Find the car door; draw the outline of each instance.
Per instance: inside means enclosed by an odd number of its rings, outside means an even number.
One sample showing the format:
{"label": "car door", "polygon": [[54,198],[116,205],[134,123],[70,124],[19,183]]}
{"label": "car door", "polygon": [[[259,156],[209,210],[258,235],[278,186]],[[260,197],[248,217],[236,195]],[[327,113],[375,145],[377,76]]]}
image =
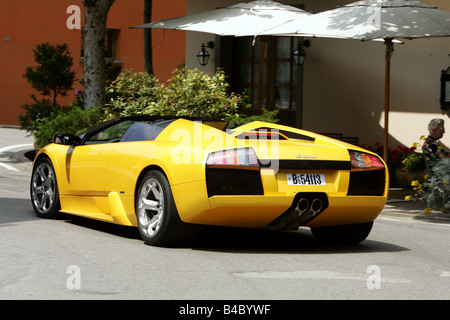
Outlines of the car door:
{"label": "car door", "polygon": [[123,121],[101,130],[93,133],[82,140],[82,144],[69,149],[66,156],[66,171],[67,189],[69,195],[92,196],[101,196],[105,195],[105,185],[110,157],[116,143],[119,142],[124,134],[134,122],[132,121]]}

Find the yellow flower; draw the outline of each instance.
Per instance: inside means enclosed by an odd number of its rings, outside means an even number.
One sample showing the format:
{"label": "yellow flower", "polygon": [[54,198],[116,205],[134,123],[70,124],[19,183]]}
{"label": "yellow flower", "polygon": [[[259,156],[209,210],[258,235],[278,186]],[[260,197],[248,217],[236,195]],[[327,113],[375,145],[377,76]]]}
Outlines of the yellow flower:
{"label": "yellow flower", "polygon": [[425,210],[424,208],[424,213],[428,213],[426,214],[431,213],[431,208],[426,208]]}
{"label": "yellow flower", "polygon": [[449,182],[447,179],[443,181],[444,184],[448,184]]}
{"label": "yellow flower", "polygon": [[425,180],[428,180],[430,176],[429,174],[426,174],[424,177]]}
{"label": "yellow flower", "polygon": [[419,184],[419,180],[415,180],[411,182],[411,186],[418,186]]}
{"label": "yellow flower", "polygon": [[425,134],[424,136],[423,134],[420,138],[420,140],[425,140],[426,138]]}
{"label": "yellow flower", "polygon": [[406,196],[404,200],[409,201],[410,201],[412,197],[413,196],[409,195],[407,196]]}

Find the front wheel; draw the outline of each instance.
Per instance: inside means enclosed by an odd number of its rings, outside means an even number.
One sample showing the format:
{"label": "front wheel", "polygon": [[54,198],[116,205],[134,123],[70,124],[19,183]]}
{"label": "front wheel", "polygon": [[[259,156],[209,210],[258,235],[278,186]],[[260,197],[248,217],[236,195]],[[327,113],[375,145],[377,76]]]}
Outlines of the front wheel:
{"label": "front wheel", "polygon": [[30,194],[33,207],[37,215],[42,218],[53,218],[57,216],[60,209],[60,205],[58,187],[55,172],[52,164],[50,160],[46,158],[43,158],[37,162],[33,169],[30,187]]}
{"label": "front wheel", "polygon": [[145,174],[140,184],[135,202],[138,227],[141,236],[147,244],[157,246],[171,246],[178,245],[192,239],[194,232],[193,227],[182,222],[178,214],[169,183],[165,175],[158,171],[153,170]]}
{"label": "front wheel", "polygon": [[365,240],[370,233],[373,225],[373,221],[371,222],[357,224],[325,227],[310,228],[315,238],[319,240],[327,243],[348,244],[356,244]]}

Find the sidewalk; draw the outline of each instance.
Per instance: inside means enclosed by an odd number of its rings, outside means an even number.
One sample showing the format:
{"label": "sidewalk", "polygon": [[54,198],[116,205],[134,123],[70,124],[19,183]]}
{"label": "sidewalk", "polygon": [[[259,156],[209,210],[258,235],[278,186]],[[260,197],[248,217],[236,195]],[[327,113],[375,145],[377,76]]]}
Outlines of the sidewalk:
{"label": "sidewalk", "polygon": [[441,223],[450,223],[450,213],[443,213],[439,211],[433,211],[430,213],[424,213],[424,209],[426,208],[426,204],[421,201],[404,201],[405,197],[409,195],[414,195],[414,191],[410,188],[391,188],[389,192],[389,196],[386,205],[381,214],[387,215],[391,215],[404,216],[412,218],[419,220],[430,222]]}

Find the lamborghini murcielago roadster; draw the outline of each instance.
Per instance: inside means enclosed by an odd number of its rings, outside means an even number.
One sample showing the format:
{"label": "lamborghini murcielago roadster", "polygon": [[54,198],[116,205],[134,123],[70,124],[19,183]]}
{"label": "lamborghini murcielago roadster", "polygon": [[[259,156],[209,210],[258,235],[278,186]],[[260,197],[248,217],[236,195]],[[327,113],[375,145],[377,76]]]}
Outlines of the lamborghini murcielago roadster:
{"label": "lamborghini murcielago roadster", "polygon": [[115,119],[91,129],[79,136],[61,134],[55,135],[53,142],[40,150],[34,161],[30,188],[32,204],[38,216],[46,218],[55,217],[61,212],[128,226],[136,226],[146,243],[158,246],[167,246],[182,242],[194,234],[196,225],[208,225],[281,230],[295,230],[302,226],[310,227],[315,237],[322,240],[355,243],[361,242],[369,235],[374,221],[385,205],[388,191],[388,174],[385,163],[378,155],[353,145],[307,131],[265,122],[254,122],[226,131],[227,122],[193,118],[136,116]]}

